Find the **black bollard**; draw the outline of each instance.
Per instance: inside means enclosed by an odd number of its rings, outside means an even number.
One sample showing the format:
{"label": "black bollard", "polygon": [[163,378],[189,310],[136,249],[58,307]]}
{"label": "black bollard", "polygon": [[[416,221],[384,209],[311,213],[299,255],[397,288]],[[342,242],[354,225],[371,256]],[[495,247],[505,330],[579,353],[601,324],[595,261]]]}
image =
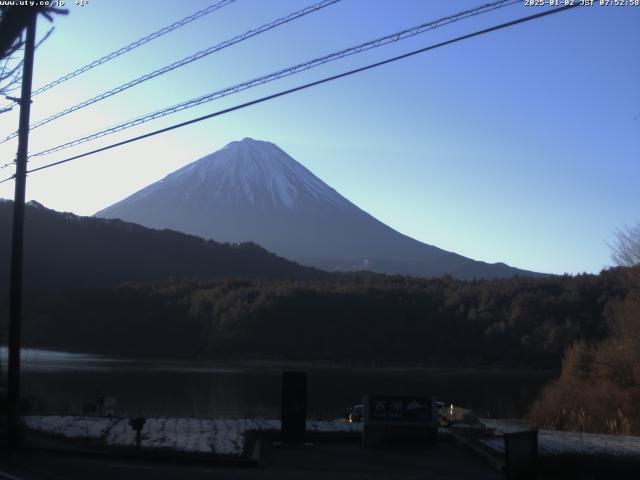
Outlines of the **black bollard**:
{"label": "black bollard", "polygon": [[98,389],[96,390],[96,394],[97,414],[100,416],[104,416],[104,411],[105,391],[102,389]]}
{"label": "black bollard", "polygon": [[282,379],[281,425],[281,441],[286,444],[303,444],[305,441],[307,409],[307,376],[306,372],[283,372]]}
{"label": "black bollard", "polygon": [[137,418],[133,418],[128,421],[131,427],[136,433],[136,450],[140,453],[141,447],[141,433],[143,428],[146,421],[142,416]]}

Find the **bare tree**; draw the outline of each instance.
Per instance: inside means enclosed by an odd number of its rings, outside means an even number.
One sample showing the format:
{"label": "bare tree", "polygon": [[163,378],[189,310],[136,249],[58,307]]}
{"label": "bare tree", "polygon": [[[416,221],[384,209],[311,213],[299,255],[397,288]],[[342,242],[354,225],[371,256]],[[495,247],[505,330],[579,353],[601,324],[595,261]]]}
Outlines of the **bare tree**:
{"label": "bare tree", "polygon": [[[18,60],[14,55],[3,59],[0,64],[0,95],[6,96],[6,95],[19,87],[21,79],[22,60]],[[2,109],[0,113],[8,110]]]}
{"label": "bare tree", "polygon": [[614,232],[615,239],[613,243],[609,245],[612,252],[612,258],[616,265],[624,268],[625,279],[630,293],[636,300],[640,302],[640,221],[637,221],[635,225],[625,227]]}
{"label": "bare tree", "polygon": [[625,267],[632,267],[640,265],[640,220],[635,225],[625,227],[615,232],[615,240],[612,246],[612,258],[617,265]]}
{"label": "bare tree", "polygon": [[[24,39],[23,32],[29,18],[40,14],[52,22],[52,14],[67,14],[66,10],[48,7],[0,6],[0,95],[12,100],[17,100],[8,94],[19,90],[22,78],[22,56],[21,51],[24,45]],[[52,27],[38,43],[39,46],[52,32]],[[0,109],[0,113],[12,110],[13,104]]]}
{"label": "bare tree", "polygon": [[[5,96],[14,90],[19,87],[21,79],[22,62],[20,52],[24,43],[22,37],[22,33],[20,36],[14,38],[12,43],[6,43],[2,46],[4,51],[0,52],[0,95]],[[0,25],[7,21],[8,7],[5,6],[0,9]],[[3,108],[0,113],[10,110],[10,108]]]}

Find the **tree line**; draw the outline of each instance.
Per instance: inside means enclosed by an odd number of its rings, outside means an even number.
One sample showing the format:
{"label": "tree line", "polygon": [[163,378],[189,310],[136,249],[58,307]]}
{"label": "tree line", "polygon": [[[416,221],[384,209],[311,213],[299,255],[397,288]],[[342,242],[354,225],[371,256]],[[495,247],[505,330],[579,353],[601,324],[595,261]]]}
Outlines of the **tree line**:
{"label": "tree line", "polygon": [[210,281],[175,279],[159,283],[127,283],[114,288],[78,289],[32,296],[37,301],[27,302],[24,325],[24,340],[31,346],[119,355],[164,357],[171,356],[214,359],[249,358],[366,364],[377,363],[405,363],[440,366],[468,366],[558,368],[566,348],[577,342],[598,342],[608,333],[607,319],[613,304],[624,298],[625,286],[619,268],[596,275],[560,276],[462,281],[446,276],[430,279],[370,274],[348,274],[313,280],[268,280],[229,278]]}

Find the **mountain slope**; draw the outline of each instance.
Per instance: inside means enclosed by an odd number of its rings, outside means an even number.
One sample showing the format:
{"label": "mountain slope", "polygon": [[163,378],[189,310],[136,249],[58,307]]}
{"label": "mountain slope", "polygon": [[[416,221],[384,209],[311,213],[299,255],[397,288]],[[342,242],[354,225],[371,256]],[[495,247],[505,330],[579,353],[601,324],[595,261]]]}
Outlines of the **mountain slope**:
{"label": "mountain slope", "polygon": [[[159,281],[174,277],[210,279],[228,276],[283,279],[296,278],[302,279],[326,276],[323,272],[298,265],[275,255],[254,244],[226,245],[173,231],[157,231],[119,220],[108,220],[56,212],[31,201],[27,206],[25,216],[25,282],[27,286],[40,289],[114,286],[125,281]],[[11,221],[13,202],[0,201],[0,225],[8,226],[0,231],[0,271],[4,272],[0,279],[0,289],[7,289],[11,239]]]}
{"label": "mountain slope", "polygon": [[435,276],[447,273],[459,278],[485,277],[491,278],[533,273],[513,268],[501,263],[491,264],[476,261],[415,240],[392,229],[353,204],[272,143],[247,139],[233,143],[181,169],[98,213],[97,217],[122,219],[153,228],[168,228],[216,240],[233,242],[252,241],[277,254],[292,260],[328,270],[352,270],[363,269],[386,273]]}

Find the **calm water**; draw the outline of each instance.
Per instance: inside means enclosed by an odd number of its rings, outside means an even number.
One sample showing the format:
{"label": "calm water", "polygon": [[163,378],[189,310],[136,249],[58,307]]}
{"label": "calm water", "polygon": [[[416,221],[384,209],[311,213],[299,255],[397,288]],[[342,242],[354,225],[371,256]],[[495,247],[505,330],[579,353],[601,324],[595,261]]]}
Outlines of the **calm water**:
{"label": "calm water", "polygon": [[[23,393],[32,398],[34,412],[54,414],[81,413],[84,402],[94,402],[98,388],[117,400],[117,414],[128,414],[183,416],[231,416],[240,415],[261,416],[278,416],[279,412],[282,367],[263,363],[247,364],[198,363],[169,361],[159,362],[120,360],[96,356],[39,351],[23,352]],[[475,410],[482,416],[501,417],[521,417],[544,384],[553,377],[553,372],[479,372],[448,370],[371,368],[310,367],[305,369],[308,373],[309,416],[317,418],[334,418],[342,416],[346,408],[360,402],[363,393],[393,394],[420,394],[435,395],[442,401]]]}

